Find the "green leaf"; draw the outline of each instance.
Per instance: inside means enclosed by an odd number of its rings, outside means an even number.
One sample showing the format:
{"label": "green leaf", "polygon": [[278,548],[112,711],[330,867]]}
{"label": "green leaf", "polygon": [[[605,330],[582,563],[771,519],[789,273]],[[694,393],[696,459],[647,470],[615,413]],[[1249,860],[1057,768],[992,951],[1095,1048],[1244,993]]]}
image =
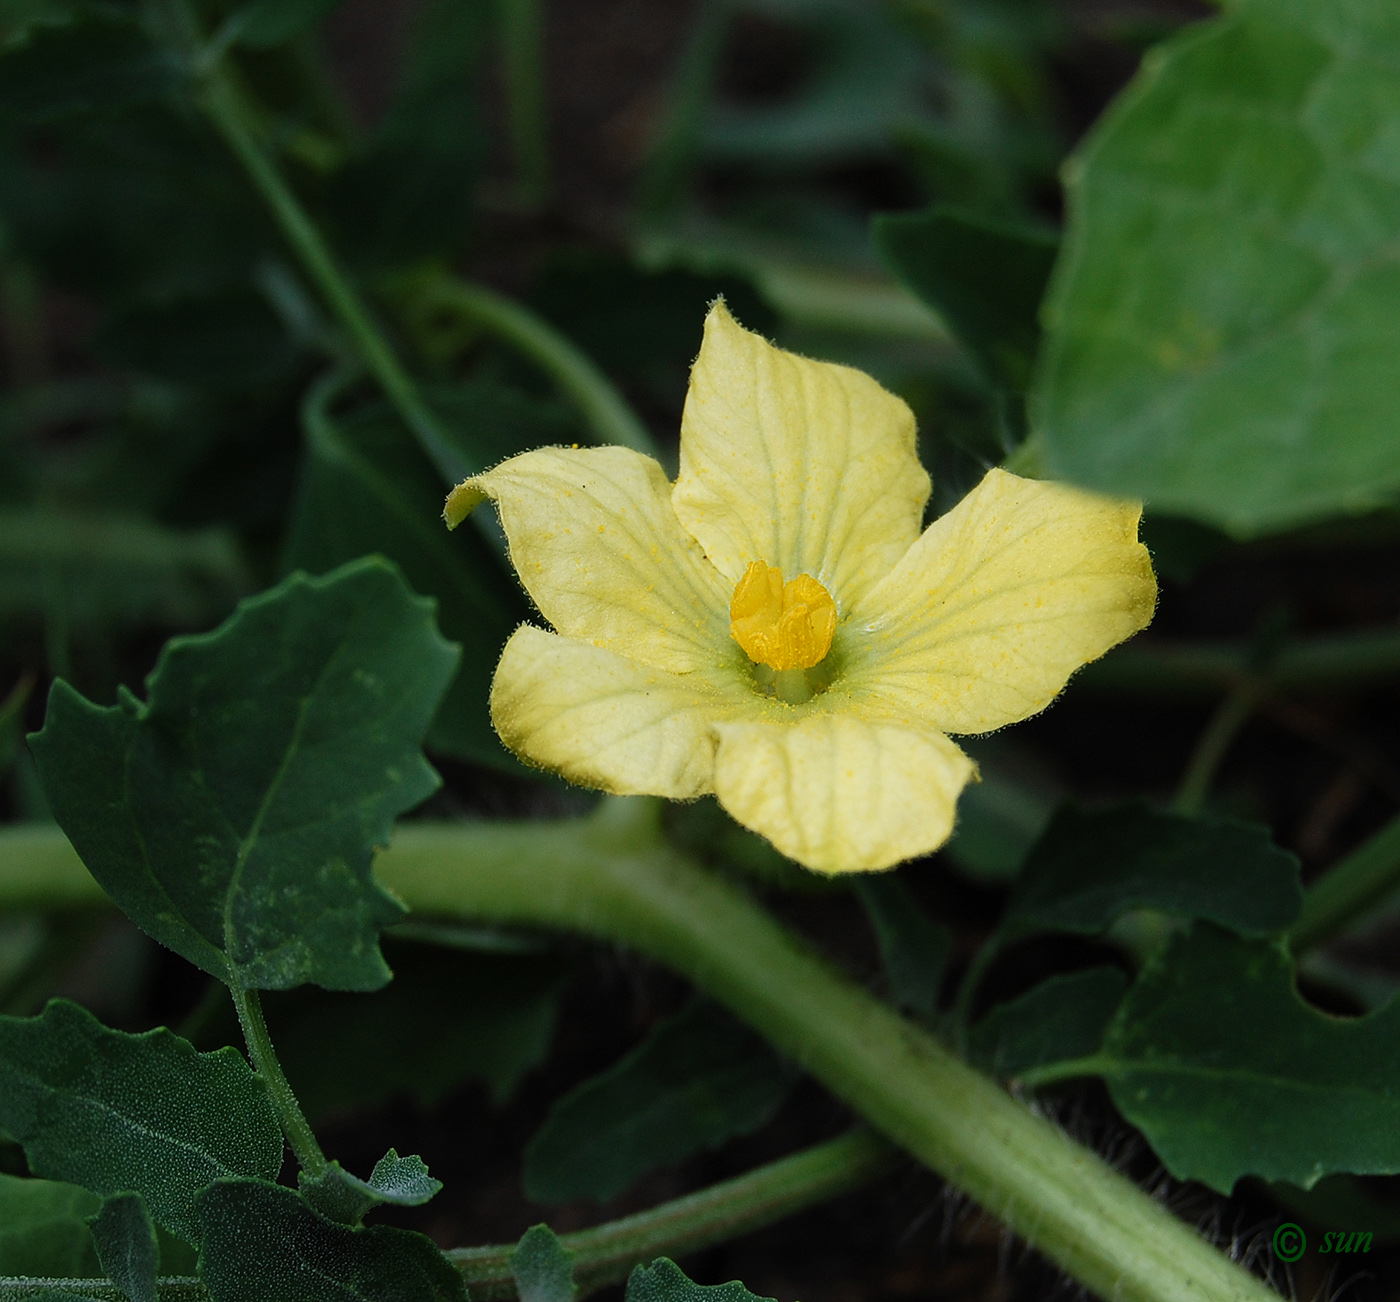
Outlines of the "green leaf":
{"label": "green leaf", "polygon": [[77,511],[40,506],[0,508],[0,617],[13,621],[39,619],[58,611],[77,629],[100,627],[112,620],[127,623],[153,620],[176,626],[194,624],[221,617],[252,584],[234,536],[222,529],[173,530],[129,514],[112,511]]}
{"label": "green leaf", "polygon": [[135,101],[159,98],[177,84],[180,74],[169,54],[150,40],[131,17],[109,9],[83,6],[83,12],[58,16],[56,21],[33,22],[0,53],[0,118],[42,120],[110,108]]}
{"label": "green leaf", "polygon": [[271,1298],[312,1302],[468,1302],[462,1275],[424,1235],[389,1227],[349,1228],[320,1217],[295,1191],[269,1183],[241,1180],[216,1182],[199,1196],[198,1210],[203,1226],[199,1273],[214,1302],[267,1302]]}
{"label": "green leaf", "polygon": [[860,877],[853,888],[876,934],[883,964],[896,1003],[918,1016],[930,1020],[937,1016],[939,991],[952,944],[950,930],[929,920],[907,886],[893,875]]}
{"label": "green leaf", "polygon": [[528,1198],[545,1205],[584,1197],[603,1202],[621,1192],[649,1171],[682,1161],[693,1154],[758,1129],[770,1119],[792,1087],[795,1071],[760,1038],[711,1003],[697,1001],[657,1026],[645,1041],[605,1072],[583,1083],[557,1102],[525,1150],[524,1186]]}
{"label": "green leaf", "polygon": [[1061,808],[1033,850],[1015,887],[1002,930],[1007,937],[1038,931],[1103,932],[1129,909],[1153,909],[1179,916],[1208,919],[1248,937],[1282,932],[1297,916],[1302,899],[1296,857],[1272,844],[1267,828],[1224,818],[1194,818],[1155,810],[1141,801],[1086,812],[1070,804]]}
{"label": "green leaf", "polygon": [[981,781],[966,788],[959,800],[957,824],[944,852],[961,873],[977,881],[1006,882],[1019,874],[1032,847],[1044,831],[1061,797],[1057,790],[1037,773],[1024,771],[1016,755],[984,740],[967,748],[979,766]]}
{"label": "green leaf", "polygon": [[30,1276],[48,1278],[90,1278],[99,1274],[101,1269],[86,1220],[102,1206],[99,1197],[73,1184],[0,1174],[0,1276]]}
{"label": "green leaf", "polygon": [[537,1224],[526,1231],[511,1254],[510,1267],[520,1302],[574,1302],[577,1292],[574,1276],[572,1256],[556,1234],[546,1224]]}
{"label": "green leaf", "polygon": [[160,1265],[160,1252],[155,1229],[143,1198],[139,1193],[125,1192],[107,1198],[101,1209],[90,1221],[93,1238],[104,1274],[119,1287],[129,1302],[157,1302],[157,1281]]}
{"label": "green leaf", "polygon": [[[553,1032],[562,965],[554,958],[457,953],[422,944],[398,943],[388,950],[396,978],[380,992],[350,996],[309,988],[264,999],[265,1015],[282,1063],[307,1116],[313,1121],[340,1118],[353,1109],[374,1107],[402,1093],[427,1110],[468,1079],[482,1081],[496,1105],[507,1101],[524,1073],[545,1059]],[[366,1043],[376,1046],[372,1054],[361,1050]]]}
{"label": "green leaf", "polygon": [[[526,770],[501,744],[490,722],[487,704],[491,680],[505,640],[529,615],[518,584],[475,529],[449,534],[440,521],[446,486],[415,440],[389,410],[379,405],[338,421],[315,403],[308,405],[306,463],[283,565],[320,573],[355,557],[377,552],[397,564],[414,590],[437,599],[441,632],[462,645],[462,658],[429,729],[428,745],[438,753],[523,774]],[[482,468],[535,441],[548,442],[559,434],[534,406],[499,386],[473,386],[435,404],[463,435],[456,442],[475,468]],[[495,438],[519,446],[489,446]],[[467,431],[481,436],[468,442]]]}
{"label": "green leaf", "polygon": [[428,0],[418,9],[413,34],[393,101],[371,143],[335,177],[329,198],[330,220],[340,245],[351,259],[372,265],[398,265],[427,257],[455,254],[467,241],[473,221],[476,191],[490,141],[483,118],[480,71],[490,44],[490,6],[451,0]]}
{"label": "green leaf", "polygon": [[1129,981],[1118,967],[1102,966],[1049,978],[1014,1000],[998,1005],[969,1031],[969,1055],[977,1065],[1002,1080],[1051,1063],[1088,1056],[1098,1051],[1108,1025],[1121,1002]]}
{"label": "green leaf", "polygon": [[331,1162],[323,1174],[313,1179],[307,1177],[303,1170],[298,1177],[302,1194],[310,1205],[324,1216],[344,1224],[358,1225],[368,1211],[378,1205],[419,1206],[431,1200],[442,1188],[442,1183],[430,1176],[426,1165],[419,1156],[402,1157],[391,1147],[376,1165],[367,1182],[346,1172],[338,1162]]}
{"label": "green leaf", "polygon": [[1118,1109],[1144,1134],[1173,1177],[1197,1180],[1227,1195],[1241,1176],[1252,1175],[1309,1188],[1328,1173],[1389,1174],[1400,1172],[1400,1002],[1365,1017],[1345,1020],[1324,1014],[1299,999],[1285,941],[1245,941],[1209,925],[1197,924],[1152,960],[1129,991],[1097,1055],[1085,1064],[1106,1080]]}
{"label": "green leaf", "polygon": [[388,843],[394,817],[432,793],[438,779],[419,751],[421,738],[456,663],[456,652],[433,627],[431,603],[411,594],[391,565],[367,559],[318,580],[295,574],[274,589],[246,602],[214,633],[170,641],[147,681],[148,703],[128,695],[108,710],[89,703],[61,681],[55,683],[44,728],[30,742],[55,817],[106,892],[149,934],[230,986],[279,989],[311,981],[333,989],[375,989],[390,978],[378,947],[378,931],[403,916],[403,907],[373,880],[372,849]]}
{"label": "green leaf", "polygon": [[1059,244],[1056,237],[1040,230],[987,218],[942,204],[926,212],[876,217],[873,226],[874,244],[887,266],[942,318],[979,367],[987,384],[1012,392],[1022,392],[1027,386],[1040,335],[1038,312]]}
{"label": "green leaf", "polygon": [[1036,402],[1049,473],[1248,535],[1388,502],[1400,487],[1400,409],[1394,401],[1400,313],[1400,11],[1388,0],[1322,6],[1309,0],[1249,0],[1209,23],[1190,28],[1151,55],[1069,168],[1069,229],[1048,302],[1047,339]]}
{"label": "green leaf", "polygon": [[252,48],[268,48],[283,44],[309,30],[338,5],[341,0],[253,0],[237,10],[228,20],[228,30],[234,33],[237,43]]}
{"label": "green leaf", "polygon": [[752,1293],[739,1282],[734,1281],[721,1285],[696,1285],[671,1259],[662,1257],[655,1260],[648,1266],[639,1265],[632,1272],[627,1284],[625,1302],[772,1302]]}
{"label": "green leaf", "polygon": [[35,1019],[0,1018],[0,1127],[24,1147],[31,1169],[42,1177],[73,1182],[105,1197],[128,1191],[141,1192],[156,1221],[189,1243],[197,1242],[198,1227],[193,1208],[195,1193],[215,1179],[237,1176],[275,1177],[282,1163],[283,1139],[264,1085],[234,1048],[203,1054],[165,1028],[134,1035],[108,1029],[78,1005],[55,1000]]}

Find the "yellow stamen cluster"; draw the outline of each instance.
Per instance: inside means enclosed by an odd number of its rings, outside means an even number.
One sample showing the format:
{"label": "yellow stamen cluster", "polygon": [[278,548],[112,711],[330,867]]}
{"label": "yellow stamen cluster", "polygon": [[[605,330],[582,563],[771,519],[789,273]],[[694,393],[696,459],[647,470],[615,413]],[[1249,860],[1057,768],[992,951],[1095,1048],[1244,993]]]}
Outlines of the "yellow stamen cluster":
{"label": "yellow stamen cluster", "polygon": [[818,581],[805,573],[784,584],[782,571],[761,561],[752,561],[736,586],[730,606],[732,635],[751,660],[776,670],[807,669],[820,664],[830,649],[837,622],[837,610],[829,591]]}

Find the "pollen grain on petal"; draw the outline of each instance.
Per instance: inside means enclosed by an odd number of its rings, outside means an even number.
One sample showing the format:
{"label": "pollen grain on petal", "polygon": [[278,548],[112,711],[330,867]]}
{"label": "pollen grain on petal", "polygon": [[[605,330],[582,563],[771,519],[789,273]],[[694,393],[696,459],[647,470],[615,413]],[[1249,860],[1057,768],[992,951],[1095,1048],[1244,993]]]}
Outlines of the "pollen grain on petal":
{"label": "pollen grain on petal", "polygon": [[785,584],[780,570],[761,561],[752,561],[736,586],[730,607],[732,635],[752,661],[780,670],[812,668],[823,660],[830,649],[837,621],[836,605],[827,589],[811,575],[803,574]]}

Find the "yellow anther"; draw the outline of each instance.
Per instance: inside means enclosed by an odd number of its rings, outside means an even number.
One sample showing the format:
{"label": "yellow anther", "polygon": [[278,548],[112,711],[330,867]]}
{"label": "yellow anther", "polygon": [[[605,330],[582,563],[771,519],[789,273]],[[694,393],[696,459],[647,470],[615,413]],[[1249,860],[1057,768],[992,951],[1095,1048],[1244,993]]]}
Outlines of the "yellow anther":
{"label": "yellow anther", "polygon": [[784,584],[781,570],[756,560],[750,564],[736,586],[730,606],[732,635],[752,661],[780,670],[810,668],[821,662],[829,652],[837,621],[837,610],[831,595],[821,583],[805,573]]}

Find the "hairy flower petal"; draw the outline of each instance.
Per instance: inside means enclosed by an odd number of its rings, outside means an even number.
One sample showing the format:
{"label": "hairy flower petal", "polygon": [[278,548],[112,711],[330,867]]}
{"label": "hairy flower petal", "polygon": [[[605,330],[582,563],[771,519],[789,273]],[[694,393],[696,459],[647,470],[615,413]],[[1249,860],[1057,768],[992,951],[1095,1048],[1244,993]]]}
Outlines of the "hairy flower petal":
{"label": "hairy flower petal", "polygon": [[713,789],[714,720],[742,712],[744,700],[724,691],[724,681],[707,674],[675,674],[636,662],[604,648],[523,625],[507,642],[491,688],[491,719],[506,745],[525,759],[584,786],[620,794],[647,794],[689,800]]}
{"label": "hairy flower petal", "polygon": [[676,513],[732,587],[754,560],[776,567],[790,580],[807,573],[825,585],[843,611],[879,581],[917,539],[930,484],[916,453],[914,417],[906,405],[865,374],[843,366],[812,361],[778,349],[737,325],[722,303],[715,304],[706,320],[704,341],[693,370],[682,422],[680,472],[672,495]]}
{"label": "hairy flower petal", "polygon": [[848,626],[849,650],[843,685],[864,708],[959,735],[987,732],[1040,712],[1058,695],[1073,672],[1145,626],[1154,614],[1156,587],[1147,550],[1136,540],[1141,506],[994,470],[954,508],[931,526],[897,566],[852,612]]}
{"label": "hairy flower petal", "polygon": [[664,472],[654,460],[619,446],[582,449],[547,448],[524,453],[458,486],[449,497],[445,515],[454,526],[485,498],[496,501],[514,567],[535,604],[559,633],[606,647],[651,666],[682,672],[711,664],[732,647],[727,614],[732,585],[722,579],[675,517]]}
{"label": "hairy flower petal", "polygon": [[769,839],[783,853],[807,867],[823,873],[879,870],[938,848],[951,834],[957,796],[976,768],[950,739],[934,731],[845,714],[808,713],[787,721],[722,720],[715,726],[720,745],[713,765],[716,797],[737,821]]}

